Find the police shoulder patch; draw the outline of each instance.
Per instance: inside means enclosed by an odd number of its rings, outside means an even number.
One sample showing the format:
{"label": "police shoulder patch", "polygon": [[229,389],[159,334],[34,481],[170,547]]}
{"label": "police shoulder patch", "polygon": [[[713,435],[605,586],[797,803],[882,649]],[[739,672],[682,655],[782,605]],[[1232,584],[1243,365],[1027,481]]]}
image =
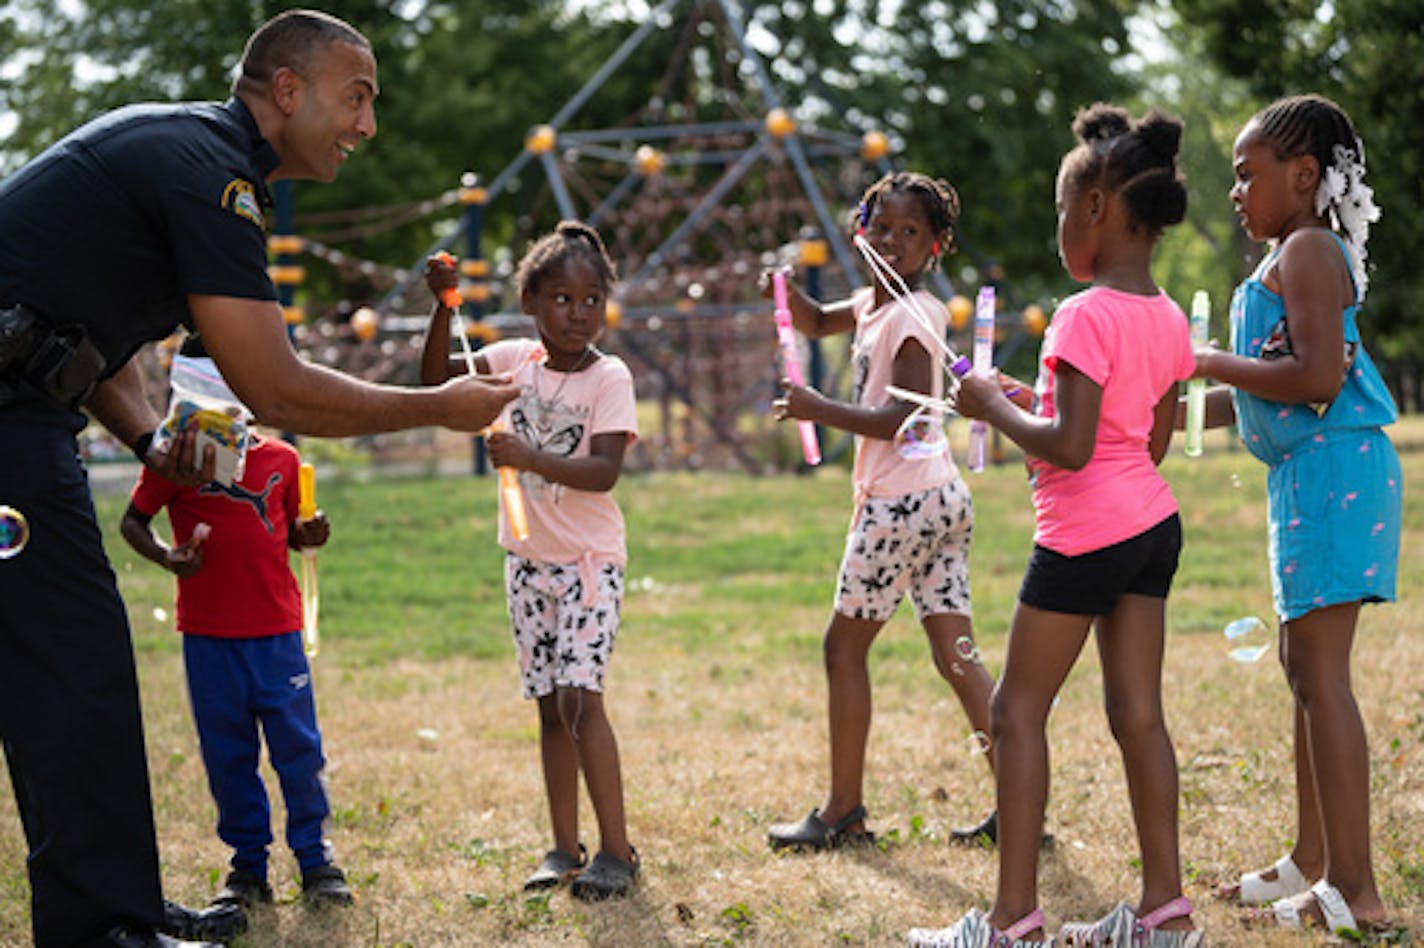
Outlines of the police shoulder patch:
{"label": "police shoulder patch", "polygon": [[260,228],[265,226],[260,204],[254,186],[245,179],[237,178],[229,182],[224,189],[221,201],[222,207],[252,222]]}

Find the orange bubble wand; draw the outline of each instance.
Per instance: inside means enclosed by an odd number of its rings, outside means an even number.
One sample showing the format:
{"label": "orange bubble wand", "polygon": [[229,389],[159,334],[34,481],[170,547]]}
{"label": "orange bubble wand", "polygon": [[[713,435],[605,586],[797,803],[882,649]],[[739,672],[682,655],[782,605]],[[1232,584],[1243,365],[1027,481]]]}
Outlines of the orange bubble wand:
{"label": "orange bubble wand", "polygon": [[[462,300],[458,287],[448,287],[440,292],[440,302],[452,312],[452,330],[459,340],[467,370],[470,375],[477,375],[474,361],[474,354],[469,342],[460,308]],[[435,255],[437,259],[453,267],[456,259],[446,251],[440,251]]]}
{"label": "orange bubble wand", "polygon": [[[503,466],[497,468],[505,511],[513,534],[517,539],[524,540],[529,538],[529,531],[522,490],[519,483],[517,470],[513,467]],[[501,423],[494,422],[487,428],[485,433],[501,432],[505,429]]]}
{"label": "orange bubble wand", "polygon": [[[529,537],[527,518],[523,501],[523,493],[518,481],[518,472],[513,468],[505,466],[497,468],[505,510],[514,536],[521,541]],[[477,375],[474,359],[474,354],[469,344],[460,310],[461,298],[458,288],[450,287],[440,292],[440,302],[452,312],[452,329],[459,339],[468,374]],[[435,256],[446,264],[453,266],[456,260],[447,252],[441,251]],[[483,435],[504,430],[503,426],[497,422],[484,429]]]}
{"label": "orange bubble wand", "polygon": [[[319,612],[319,593],[316,560],[316,548],[302,547],[300,551],[302,567],[302,589],[303,645],[305,654],[310,658],[315,657],[319,650],[318,616]],[[299,468],[299,497],[298,522],[311,521],[317,514],[314,467],[309,463],[302,463]]]}

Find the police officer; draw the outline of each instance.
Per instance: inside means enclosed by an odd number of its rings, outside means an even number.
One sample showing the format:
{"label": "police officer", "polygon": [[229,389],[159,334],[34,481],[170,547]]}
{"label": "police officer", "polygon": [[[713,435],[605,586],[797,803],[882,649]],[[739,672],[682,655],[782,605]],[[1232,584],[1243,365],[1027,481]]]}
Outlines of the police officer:
{"label": "police officer", "polygon": [[231,388],[264,424],[316,436],[358,435],[431,424],[472,432],[488,424],[516,389],[465,377],[429,390],[368,384],[300,360],[290,347],[267,265],[264,223],[270,204],[266,183],[282,178],[332,180],[355,147],[375,134],[376,65],[368,40],[348,24],[324,14],[294,9],[271,19],[250,37],[228,102],[128,106],[88,122],[0,183],[0,603],[0,729],[28,845],[36,948],[100,945],[174,945],[174,937],[226,939],[246,924],[238,909],[193,911],[162,900],[130,630],[100,535],[75,439],[84,407],[158,473],[190,484],[212,479],[214,457],[195,458],[191,432],[162,452],[150,448],[157,418],[131,355],[181,324],[199,332]]}

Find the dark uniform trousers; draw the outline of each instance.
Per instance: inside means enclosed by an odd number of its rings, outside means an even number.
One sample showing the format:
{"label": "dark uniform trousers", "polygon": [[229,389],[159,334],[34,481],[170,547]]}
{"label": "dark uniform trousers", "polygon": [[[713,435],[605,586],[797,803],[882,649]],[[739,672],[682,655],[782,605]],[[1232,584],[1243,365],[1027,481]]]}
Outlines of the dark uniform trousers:
{"label": "dark uniform trousers", "polygon": [[33,929],[37,948],[67,948],[97,943],[120,920],[156,927],[162,920],[162,898],[134,658],[126,612],[104,550],[84,468],[66,420],[54,425],[8,418],[0,406],[0,503],[18,509],[28,521],[30,538],[22,553],[0,561],[0,731],[29,848],[28,870],[33,894]]}

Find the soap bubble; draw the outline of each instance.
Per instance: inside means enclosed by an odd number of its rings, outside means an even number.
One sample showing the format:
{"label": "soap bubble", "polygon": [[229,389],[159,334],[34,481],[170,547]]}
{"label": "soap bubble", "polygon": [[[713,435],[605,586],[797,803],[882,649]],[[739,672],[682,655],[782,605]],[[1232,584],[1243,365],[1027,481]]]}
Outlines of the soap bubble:
{"label": "soap bubble", "polygon": [[941,420],[935,413],[920,408],[907,416],[896,431],[894,443],[900,455],[908,460],[928,459],[947,452],[948,446]]}
{"label": "soap bubble", "polygon": [[28,542],[30,533],[27,521],[21,512],[7,505],[0,505],[0,561],[13,558],[23,551]]}
{"label": "soap bubble", "polygon": [[1239,663],[1248,664],[1256,662],[1271,649],[1270,632],[1265,623],[1256,616],[1248,616],[1233,621],[1227,624],[1223,631],[1225,638],[1234,645],[1228,652],[1228,657]]}

